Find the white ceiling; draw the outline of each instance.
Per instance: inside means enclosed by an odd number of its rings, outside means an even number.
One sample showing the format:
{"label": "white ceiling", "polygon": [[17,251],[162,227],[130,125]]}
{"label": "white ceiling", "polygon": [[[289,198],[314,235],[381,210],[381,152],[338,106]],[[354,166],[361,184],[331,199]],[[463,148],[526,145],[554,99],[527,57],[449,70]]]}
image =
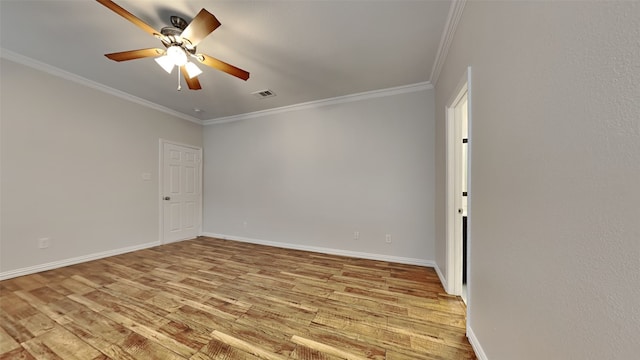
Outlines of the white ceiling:
{"label": "white ceiling", "polygon": [[[188,90],[186,86],[178,93],[176,71],[169,75],[149,58],[118,63],[104,57],[105,53],[161,46],[161,42],[94,0],[0,0],[0,45],[4,54],[14,54],[13,59],[25,57],[172,110],[192,120],[209,120],[352,94],[430,81],[452,1],[414,0],[271,1],[267,0],[244,1],[184,0],[115,0],[115,2],[158,30],[168,25],[170,15],[180,15],[189,21],[203,7],[216,16],[222,25],[199,44],[198,51],[215,57],[250,72],[251,78],[246,82],[212,68],[199,64],[204,73],[198,77],[203,89],[198,91]],[[270,88],[278,96],[259,100],[250,93]]]}

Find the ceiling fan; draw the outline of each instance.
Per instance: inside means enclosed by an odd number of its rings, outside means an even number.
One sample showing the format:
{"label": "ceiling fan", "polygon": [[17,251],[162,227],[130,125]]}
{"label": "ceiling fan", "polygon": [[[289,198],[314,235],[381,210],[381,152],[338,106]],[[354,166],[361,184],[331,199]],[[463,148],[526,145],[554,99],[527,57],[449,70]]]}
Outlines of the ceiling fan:
{"label": "ceiling fan", "polygon": [[189,59],[194,59],[201,63],[239,78],[246,81],[250,77],[248,72],[210,56],[196,52],[196,46],[207,36],[222,24],[213,15],[203,8],[193,19],[190,23],[178,16],[171,16],[170,20],[173,26],[164,27],[159,32],[131,13],[110,0],[96,0],[101,4],[123,17],[146,32],[154,36],[161,41],[165,48],[151,48],[104,54],[108,58],[118,62],[150,57],[156,57],[156,61],[167,73],[171,73],[174,67],[179,67],[178,78],[178,90],[180,90],[180,73],[184,78],[190,90],[200,90],[201,86],[197,76],[203,72]]}

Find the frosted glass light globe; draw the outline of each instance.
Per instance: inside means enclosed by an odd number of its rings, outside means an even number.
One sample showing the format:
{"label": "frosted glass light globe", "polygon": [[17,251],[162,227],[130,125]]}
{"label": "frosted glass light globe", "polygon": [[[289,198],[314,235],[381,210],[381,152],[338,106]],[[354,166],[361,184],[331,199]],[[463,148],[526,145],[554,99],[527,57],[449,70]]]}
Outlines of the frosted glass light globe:
{"label": "frosted glass light globe", "polygon": [[180,47],[175,45],[168,48],[166,53],[168,57],[172,59],[173,63],[177,66],[182,66],[186,64],[188,60],[187,55],[184,50]]}

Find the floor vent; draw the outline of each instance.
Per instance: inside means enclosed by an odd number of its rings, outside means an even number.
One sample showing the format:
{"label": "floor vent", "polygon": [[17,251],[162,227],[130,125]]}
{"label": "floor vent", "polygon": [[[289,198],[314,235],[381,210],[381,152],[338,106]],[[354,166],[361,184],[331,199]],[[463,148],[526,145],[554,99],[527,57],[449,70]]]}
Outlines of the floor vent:
{"label": "floor vent", "polygon": [[253,95],[258,98],[262,99],[263,98],[273,97],[277,95],[270,89],[264,89],[266,90],[262,90],[251,93]]}

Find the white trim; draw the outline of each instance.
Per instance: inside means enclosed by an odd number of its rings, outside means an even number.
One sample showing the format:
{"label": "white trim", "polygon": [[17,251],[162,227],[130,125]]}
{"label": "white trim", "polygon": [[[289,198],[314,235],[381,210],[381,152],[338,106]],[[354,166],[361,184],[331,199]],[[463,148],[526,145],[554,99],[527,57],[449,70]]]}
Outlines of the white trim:
{"label": "white trim", "polygon": [[0,280],[4,280],[12,278],[36,273],[72,265],[122,254],[154,247],[160,245],[158,241],[137,245],[95,253],[48,263],[2,272],[0,274]]}
{"label": "white trim", "polygon": [[171,115],[201,125],[210,125],[260,117],[287,112],[343,103],[401,94],[426,90],[435,88],[429,81],[402,86],[359,93],[308,102],[254,112],[211,119],[203,121],[188,115],[110,87],[104,85],[88,79],[3,48],[0,48],[0,57],[50,74],[68,80],[72,81],[109,94]]}
{"label": "white trim", "polygon": [[[461,284],[461,274],[453,270],[460,265],[453,262],[453,233],[451,215],[455,209],[452,199],[453,194],[450,190],[449,180],[452,176],[451,162],[454,145],[452,141],[453,123],[453,109],[465,93],[467,97],[468,146],[467,159],[467,214],[468,218],[467,229],[467,270],[471,270],[471,256],[473,243],[471,235],[473,217],[471,213],[472,195],[471,169],[472,159],[473,127],[472,67],[468,66],[466,70],[451,96],[446,106],[446,136],[446,190],[446,266],[448,278],[446,284],[447,293],[458,295],[456,292]],[[472,328],[471,314],[473,302],[472,294],[473,288],[472,280],[473,274],[469,272],[467,276],[466,327],[467,337],[479,360],[484,360],[488,359]]]}
{"label": "white trim", "polygon": [[222,234],[204,232],[200,235],[221,239],[243,242],[261,245],[271,246],[280,248],[307,251],[333,255],[352,257],[364,259],[383,261],[405,264],[436,268],[436,261],[401,257],[386,255],[351,251],[338,249],[310,246],[272,241]]}
{"label": "white trim", "polygon": [[472,235],[473,223],[473,217],[471,208],[473,201],[473,190],[471,178],[472,173],[473,153],[473,100],[472,77],[472,66],[467,66],[467,81],[466,85],[467,89],[467,136],[468,140],[467,151],[467,232],[467,252],[466,256],[467,262],[467,291],[466,295],[467,311],[466,321],[467,327],[471,327],[470,317],[472,306],[472,290],[473,277],[471,272],[472,266],[471,255],[473,252],[473,239]]}
{"label": "white trim", "polygon": [[446,150],[445,154],[446,158],[445,187],[445,252],[446,260],[445,267],[447,275],[445,288],[448,294],[459,295],[459,291],[456,280],[455,271],[456,268],[454,239],[455,227],[455,220],[452,211],[455,211],[455,185],[451,182],[455,181],[455,172],[453,164],[455,163],[454,145],[455,141],[454,116],[454,110],[452,106],[447,106],[445,116],[445,144]]}
{"label": "white trim", "polygon": [[331,98],[313,101],[254,112],[230,116],[211,119],[202,121],[203,125],[210,125],[230,122],[266,116],[288,112],[325,106],[358,101],[407,93],[433,89],[433,86],[428,81],[409,85],[371,91]]}
{"label": "white trim", "polygon": [[485,353],[479,341],[475,335],[471,327],[467,325],[467,330],[466,328],[467,336],[467,337],[475,353],[478,360],[488,360],[488,358]]}
{"label": "white trim", "polygon": [[448,293],[447,289],[446,285],[447,286],[446,280],[443,275],[440,269],[437,264],[437,263],[434,262],[434,266],[433,266],[444,289]]}
{"label": "white trim", "polygon": [[456,30],[464,9],[467,0],[453,0],[451,4],[449,12],[436,56],[436,58],[433,65],[429,82],[434,85],[436,84],[445,61]]}
{"label": "white trim", "polygon": [[452,93],[452,95],[447,103],[447,107],[452,107],[461,100],[464,91],[469,91],[470,76],[471,70],[470,66],[465,69],[465,70],[456,87]]}
{"label": "white trim", "polygon": [[96,82],[80,76],[71,73],[56,67],[38,61],[3,48],[0,48],[0,57],[4,58],[49,74],[86,86],[129,101],[183,119],[197,124],[202,125],[202,121],[194,117],[173,110],[163,106]]}

